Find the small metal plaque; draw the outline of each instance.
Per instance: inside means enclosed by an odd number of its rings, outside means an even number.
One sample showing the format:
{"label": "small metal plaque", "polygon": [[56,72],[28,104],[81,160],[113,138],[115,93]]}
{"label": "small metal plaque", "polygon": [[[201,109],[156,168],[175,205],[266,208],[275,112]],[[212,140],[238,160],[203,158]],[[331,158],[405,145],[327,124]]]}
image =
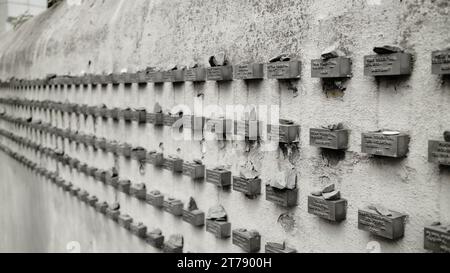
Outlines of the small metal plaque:
{"label": "small metal plaque", "polygon": [[424,229],[424,249],[432,251],[436,253],[450,253],[450,230],[443,227],[444,226],[438,226],[429,226]]}
{"label": "small metal plaque", "polygon": [[351,59],[346,57],[335,57],[337,58],[325,59],[317,59],[311,61],[311,77],[316,78],[348,78],[352,77],[351,66]]}
{"label": "small metal plaque", "polygon": [[264,75],[263,70],[264,65],[262,64],[243,64],[239,65],[235,65],[233,68],[234,74],[234,79],[250,80],[259,79],[263,79]]}
{"label": "small metal plaque", "polygon": [[189,69],[185,70],[185,72],[184,77],[185,81],[196,82],[202,82],[206,81],[206,69],[204,68],[191,68],[193,69]]}
{"label": "small metal plaque", "polygon": [[384,216],[377,213],[369,209],[359,209],[358,212],[358,229],[362,230],[367,231],[375,235],[389,239],[394,240],[404,237],[405,221],[406,215],[397,212],[391,211],[392,216]]}
{"label": "small metal plaque", "polygon": [[429,141],[428,150],[428,161],[432,163],[437,163],[437,164],[450,166],[450,142],[440,141],[431,140]]}
{"label": "small metal plaque", "polygon": [[231,235],[231,223],[227,222],[211,220],[206,220],[206,231],[210,233],[214,234],[215,237],[221,239],[229,238]]}
{"label": "small metal plaque", "polygon": [[314,196],[308,196],[308,213],[318,216],[327,220],[336,222],[340,222],[346,219],[347,204],[347,200],[343,199],[337,200],[326,200],[322,197]]}
{"label": "small metal plaque", "polygon": [[299,61],[288,61],[286,62],[280,62],[268,63],[267,66],[267,77],[270,79],[296,79],[300,78],[301,74],[301,62]]}
{"label": "small metal plaque", "polygon": [[449,75],[450,73],[450,49],[445,50],[437,51],[432,52],[432,74],[439,75]]}
{"label": "small metal plaque", "polygon": [[203,211],[197,210],[190,211],[186,210],[183,210],[182,217],[183,220],[188,223],[196,227],[203,226],[205,222],[205,214]]}
{"label": "small metal plaque", "polygon": [[321,148],[340,150],[341,149],[347,149],[348,145],[349,130],[341,129],[343,130],[333,130],[317,128],[310,128],[310,145]]}
{"label": "small metal plaque", "polygon": [[370,133],[362,133],[362,153],[365,153],[373,155],[390,157],[399,158],[404,157],[408,154],[409,139],[409,135],[401,133],[397,135],[386,135],[381,132],[374,132]]}
{"label": "small metal plaque", "polygon": [[247,179],[242,177],[234,176],[233,177],[233,190],[243,193],[249,196],[253,196],[260,195],[261,193],[261,179],[257,178],[253,179]]}
{"label": "small metal plaque", "polygon": [[364,57],[364,76],[391,76],[406,75],[411,74],[412,68],[412,55],[408,53],[395,53],[391,54],[387,54],[371,55]]}
{"label": "small metal plaque", "polygon": [[283,190],[272,187],[270,185],[266,185],[266,200],[280,206],[287,207],[293,207],[297,205],[298,195],[298,189],[283,189]]}
{"label": "small metal plaque", "polygon": [[223,66],[211,67],[207,68],[207,80],[210,81],[229,81],[233,79],[233,68],[230,64],[229,66]]}
{"label": "small metal plaque", "polygon": [[261,241],[261,237],[260,235],[252,234],[252,232],[237,229],[232,231],[232,242],[233,244],[238,246],[248,253],[252,253],[257,252],[260,250]]}
{"label": "small metal plaque", "polygon": [[206,172],[206,181],[215,185],[219,187],[226,187],[231,186],[231,172],[227,170],[223,170],[207,169]]}

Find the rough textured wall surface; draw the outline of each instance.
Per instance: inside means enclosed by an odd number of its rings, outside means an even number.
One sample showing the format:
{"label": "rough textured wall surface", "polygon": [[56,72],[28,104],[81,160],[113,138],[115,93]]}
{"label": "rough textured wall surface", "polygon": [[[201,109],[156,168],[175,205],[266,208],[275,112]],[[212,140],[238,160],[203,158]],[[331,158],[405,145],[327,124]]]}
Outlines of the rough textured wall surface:
{"label": "rough textured wall surface", "polygon": [[[187,201],[193,195],[203,211],[219,202],[226,208],[233,228],[255,228],[262,234],[262,242],[285,240],[301,252],[365,252],[369,241],[378,241],[385,252],[423,252],[423,227],[435,221],[450,222],[450,172],[426,161],[428,139],[440,139],[442,132],[450,127],[450,81],[431,75],[431,51],[449,46],[450,1],[444,0],[419,0],[397,1],[378,0],[356,1],[349,0],[297,1],[225,1],[221,0],[195,1],[176,0],[96,1],[91,0],[74,7],[65,3],[44,13],[28,22],[19,30],[0,38],[0,77],[38,78],[50,73],[64,74],[118,72],[124,68],[136,70],[151,66],[164,68],[195,63],[206,63],[207,57],[218,52],[226,52],[232,64],[265,61],[281,52],[295,53],[303,62],[302,79],[295,83],[299,92],[294,92],[284,84],[271,80],[247,84],[241,81],[222,84],[215,83],[154,86],[150,83],[145,87],[93,88],[75,89],[27,94],[28,98],[76,102],[92,105],[104,103],[112,107],[147,107],[150,111],[157,101],[166,109],[180,103],[192,106],[197,101],[203,104],[273,104],[281,106],[281,116],[295,121],[302,126],[300,151],[286,158],[277,152],[267,152],[254,147],[248,152],[241,142],[229,143],[223,148],[213,141],[206,144],[205,162],[207,166],[230,165],[235,174],[240,164],[250,161],[262,172],[262,180],[276,179],[286,165],[293,164],[299,173],[299,205],[290,211],[265,201],[264,195],[252,201],[235,192],[223,192],[206,183],[199,183],[148,167],[144,175],[138,172],[138,167],[125,160],[120,162],[120,174]],[[100,232],[94,226],[107,224],[98,219],[90,219],[89,213],[45,186],[36,186],[30,174],[20,172],[20,167],[1,154],[0,161],[2,189],[15,193],[1,200],[1,250],[12,249],[29,250],[24,243],[10,238],[13,224],[24,221],[19,228],[25,233],[33,232],[32,226],[41,226],[42,241],[36,242],[36,249],[61,251],[60,238],[48,235],[49,230],[64,230],[64,240],[78,240],[85,244],[95,242],[96,247],[81,246],[93,250],[141,250],[141,246],[109,226]],[[185,237],[185,251],[199,252],[218,251],[240,251],[227,240],[217,240],[209,233],[192,227],[178,219],[129,200],[117,193],[109,192],[82,178],[75,180],[107,200],[118,199],[125,210],[149,226],[160,227],[165,234],[182,233]],[[154,149],[163,141],[166,154],[175,153],[178,147],[185,160],[201,157],[203,152],[199,141],[175,142],[168,130],[156,130],[151,126],[141,128],[112,123],[100,124],[88,119],[72,126],[84,131]],[[414,69],[410,77],[393,80],[377,80],[363,75],[363,55],[370,55],[374,45],[397,44],[414,54]],[[348,81],[344,92],[325,92],[320,81],[310,77],[310,60],[319,57],[322,49],[337,43],[353,60],[353,78]],[[357,209],[374,202],[408,214],[405,237],[397,242],[385,241],[357,229]],[[402,160],[375,159],[361,153],[361,132],[389,128],[409,132],[411,139],[409,156]],[[331,224],[307,213],[307,197],[313,188],[326,182],[335,181],[349,203],[347,220],[339,224]],[[349,149],[344,156],[325,154],[309,145],[309,128],[340,122],[352,130]],[[110,156],[79,150],[72,153],[98,167],[111,168],[115,162]],[[40,193],[38,210],[53,217],[34,218],[25,202],[18,202],[36,191]],[[62,211],[74,209],[75,213],[66,214]],[[204,96],[197,97],[198,92],[204,92]]]}

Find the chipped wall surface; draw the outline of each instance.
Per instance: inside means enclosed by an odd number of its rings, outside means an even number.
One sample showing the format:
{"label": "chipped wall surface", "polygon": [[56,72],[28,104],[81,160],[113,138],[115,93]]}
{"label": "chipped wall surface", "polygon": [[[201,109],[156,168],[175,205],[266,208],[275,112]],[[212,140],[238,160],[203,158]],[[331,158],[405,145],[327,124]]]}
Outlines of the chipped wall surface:
{"label": "chipped wall surface", "polygon": [[[200,183],[148,166],[142,174],[136,162],[122,159],[115,163],[111,155],[66,147],[67,152],[96,167],[107,169],[118,163],[120,175],[136,182],[145,182],[148,189],[157,189],[187,202],[192,195],[204,212],[219,202],[226,208],[233,228],[257,229],[262,234],[262,246],[267,241],[285,241],[300,252],[368,252],[374,241],[379,243],[383,252],[423,252],[423,227],[437,221],[450,224],[450,171],[427,162],[428,139],[441,139],[443,130],[450,129],[450,81],[431,74],[431,51],[449,47],[450,2],[446,0],[425,1],[419,0],[396,1],[378,0],[356,1],[329,0],[315,1],[238,1],[220,0],[196,1],[176,0],[90,1],[72,6],[65,2],[30,20],[19,29],[0,38],[0,78],[41,78],[50,73],[78,75],[82,70],[91,73],[136,71],[149,66],[167,69],[175,65],[206,64],[210,55],[225,51],[232,64],[262,62],[282,52],[296,54],[302,62],[302,78],[294,84],[298,92],[275,79],[247,83],[237,80],[227,83],[207,82],[201,85],[192,83],[118,87],[83,87],[30,93],[28,99],[47,99],[93,105],[104,103],[110,107],[146,107],[150,112],[157,101],[167,110],[176,104],[203,105],[257,104],[279,105],[282,118],[295,120],[302,127],[299,151],[286,156],[282,153],[264,151],[256,146],[248,150],[242,142],[225,143],[207,142],[202,150],[201,141],[174,141],[169,130],[111,122],[95,122],[91,119],[70,122],[73,129],[143,146],[149,150],[155,149],[163,141],[165,154],[174,154],[179,147],[184,160],[204,157],[205,166],[228,165],[237,174],[239,165],[249,162],[254,163],[263,180],[277,179],[286,167],[294,165],[299,174],[299,205],[292,209],[281,208],[265,200],[264,195],[252,200],[234,191],[220,191],[210,183]],[[156,251],[83,206],[34,176],[0,152],[1,187],[0,216],[0,251],[66,251],[66,243],[79,240],[83,251]],[[166,235],[181,233],[185,239],[185,252],[221,252],[242,251],[228,240],[216,240],[213,235],[110,189],[105,189],[87,178],[66,172],[62,175],[108,201],[118,200],[125,211],[148,226],[161,228]],[[415,55],[412,76],[393,80],[377,80],[363,75],[363,55],[370,55],[373,46],[396,43]],[[380,203],[391,209],[408,214],[405,237],[397,242],[389,242],[357,229],[357,210],[371,203]],[[318,58],[323,49],[334,44],[339,45],[353,61],[353,77],[345,83],[345,91],[324,91],[320,80],[310,78],[310,60]],[[410,151],[407,158],[400,160],[373,158],[361,153],[361,132],[387,128],[408,132],[411,136]],[[347,220],[338,225],[327,222],[307,213],[307,197],[313,189],[330,181],[335,182],[348,202]],[[309,145],[309,129],[342,121],[351,131],[349,149],[345,154],[325,153]],[[2,92],[1,97],[21,95],[8,92]]]}

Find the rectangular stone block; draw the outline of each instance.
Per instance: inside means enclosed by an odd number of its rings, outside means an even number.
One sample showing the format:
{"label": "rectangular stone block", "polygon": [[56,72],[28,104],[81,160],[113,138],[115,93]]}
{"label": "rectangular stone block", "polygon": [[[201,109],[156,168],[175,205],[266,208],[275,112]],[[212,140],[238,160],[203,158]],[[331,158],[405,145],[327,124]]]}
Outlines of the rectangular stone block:
{"label": "rectangular stone block", "polygon": [[221,169],[207,169],[206,172],[206,181],[215,185],[219,187],[226,187],[231,186],[231,172],[227,170]]}
{"label": "rectangular stone block", "polygon": [[163,71],[162,73],[163,77],[163,81],[166,82],[174,82],[175,76],[174,72],[171,70],[169,71]]}
{"label": "rectangular stone block", "polygon": [[369,209],[359,209],[358,212],[358,229],[362,230],[367,231],[375,235],[386,238],[392,240],[396,240],[404,236],[405,222],[406,215],[397,212],[391,211],[393,216],[387,216],[381,215]]}
{"label": "rectangular stone block", "polygon": [[146,192],[146,188],[141,184],[132,184],[130,188],[130,195],[135,197],[138,199],[142,200],[146,200],[147,193]]}
{"label": "rectangular stone block", "polygon": [[283,190],[272,187],[270,185],[266,185],[266,200],[280,206],[287,207],[292,207],[297,205],[298,195],[298,189],[283,189]]}
{"label": "rectangular stone block", "polygon": [[150,192],[146,194],[146,202],[151,205],[157,208],[162,208],[164,203],[164,195],[160,193]]}
{"label": "rectangular stone block", "polygon": [[349,130],[341,129],[343,130],[332,130],[320,128],[310,128],[310,145],[321,148],[339,150],[348,148],[348,144]]}
{"label": "rectangular stone block", "polygon": [[181,83],[185,81],[184,77],[185,73],[186,70],[182,69],[176,69],[178,70],[173,70],[173,82],[176,83]]}
{"label": "rectangular stone block", "polygon": [[196,163],[197,162],[183,162],[183,174],[189,176],[193,179],[200,179],[204,178],[205,172],[205,165]]}
{"label": "rectangular stone block", "polygon": [[347,200],[343,199],[337,200],[326,200],[322,197],[312,196],[308,196],[308,213],[312,214],[330,221],[336,222],[340,222],[346,219],[347,205]]}
{"label": "rectangular stone block", "polygon": [[199,210],[187,211],[189,210],[183,210],[182,215],[182,219],[186,222],[196,227],[203,226],[205,222],[205,214],[203,211]]}
{"label": "rectangular stone block", "polygon": [[215,237],[219,239],[225,239],[230,237],[231,235],[231,223],[227,222],[218,221],[210,220],[206,220],[206,231],[210,233],[214,234]]}
{"label": "rectangular stone block", "polygon": [[164,236],[162,235],[157,234],[147,233],[146,242],[150,245],[156,248],[160,249],[163,247],[164,243]]}
{"label": "rectangular stone block", "polygon": [[177,173],[181,173],[183,170],[183,159],[179,158],[171,157],[169,157],[164,159],[163,168],[170,171]]}
{"label": "rectangular stone block", "polygon": [[95,207],[96,211],[97,211],[103,214],[106,214],[106,212],[108,208],[108,204],[104,202],[100,203],[101,202],[98,202]]}
{"label": "rectangular stone block", "polygon": [[448,50],[444,50],[436,51],[432,52],[432,74],[439,75],[449,75],[450,73],[450,49],[446,49]]}
{"label": "rectangular stone block", "polygon": [[183,204],[180,200],[170,199],[166,199],[168,200],[164,200],[163,205],[163,210],[175,216],[182,216]]}
{"label": "rectangular stone block", "polygon": [[159,71],[148,72],[149,76],[149,81],[157,84],[159,83],[163,83],[164,81],[163,72]]}
{"label": "rectangular stone block", "polygon": [[297,61],[293,60],[295,61],[280,62],[268,63],[267,66],[267,77],[270,79],[296,79],[300,78],[301,74],[301,61]]}
{"label": "rectangular stone block", "polygon": [[118,189],[119,191],[124,193],[126,194],[130,194],[130,188],[131,184],[130,180],[119,180],[118,185]]}
{"label": "rectangular stone block", "polygon": [[260,250],[261,240],[261,236],[259,235],[254,235],[250,232],[237,229],[232,231],[232,242],[233,244],[238,246],[248,253],[254,253],[259,251]]}
{"label": "rectangular stone block", "polygon": [[131,222],[130,226],[130,230],[132,233],[140,238],[146,238],[147,228],[144,224],[140,223]]}
{"label": "rectangular stone block", "polygon": [[316,59],[311,61],[311,78],[347,78],[352,77],[351,65],[352,63],[350,58],[344,57],[335,57],[337,58],[325,59]]}
{"label": "rectangular stone block", "polygon": [[120,211],[116,210],[113,210],[108,207],[106,210],[106,215],[111,219],[117,222],[119,218],[120,214]]}
{"label": "rectangular stone block", "polygon": [[280,143],[292,143],[297,142],[299,141],[300,133],[300,126],[295,124],[281,124],[277,125],[267,125],[268,139],[273,141],[277,141]]}
{"label": "rectangular stone block", "polygon": [[206,69],[204,68],[192,68],[186,70],[184,75],[185,81],[196,82],[202,82],[206,81]]}
{"label": "rectangular stone block", "polygon": [[450,142],[440,141],[430,140],[428,146],[428,160],[430,163],[434,163],[442,165],[450,166]]}
{"label": "rectangular stone block", "polygon": [[246,80],[263,79],[264,77],[264,73],[263,71],[264,65],[255,63],[256,64],[247,64],[235,65],[233,68],[234,74],[234,78],[237,79]]}
{"label": "rectangular stone block", "polygon": [[229,66],[225,66],[209,67],[206,72],[207,74],[207,80],[210,81],[229,81],[233,79],[233,68],[230,64]]}
{"label": "rectangular stone block", "polygon": [[251,196],[255,196],[261,194],[261,179],[257,178],[253,179],[247,179],[242,177],[234,176],[233,177],[233,190],[243,193],[246,195]]}
{"label": "rectangular stone block", "polygon": [[163,248],[163,252],[166,253],[181,253],[183,252],[183,248],[179,246],[174,246],[170,244],[166,243],[167,244],[164,244]]}
{"label": "rectangular stone block", "polygon": [[435,253],[450,253],[450,230],[445,228],[442,226],[429,226],[424,229],[424,249],[429,250]]}
{"label": "rectangular stone block", "polygon": [[[269,243],[268,241],[265,246],[265,253],[286,253],[284,254],[291,253],[297,253],[297,250],[286,246],[283,247],[281,244]],[[278,246],[275,246],[276,245]]]}
{"label": "rectangular stone block", "polygon": [[364,76],[393,76],[406,75],[411,74],[412,68],[412,55],[408,53],[395,53],[391,54],[383,54],[364,56]]}
{"label": "rectangular stone block", "polygon": [[408,154],[409,139],[409,135],[402,133],[395,135],[386,135],[381,132],[372,132],[368,133],[362,133],[362,153],[365,153],[373,155],[389,157],[398,158],[404,157]]}
{"label": "rectangular stone block", "polygon": [[119,215],[118,220],[119,225],[126,229],[130,229],[131,225],[131,224],[133,221],[133,219],[128,215]]}

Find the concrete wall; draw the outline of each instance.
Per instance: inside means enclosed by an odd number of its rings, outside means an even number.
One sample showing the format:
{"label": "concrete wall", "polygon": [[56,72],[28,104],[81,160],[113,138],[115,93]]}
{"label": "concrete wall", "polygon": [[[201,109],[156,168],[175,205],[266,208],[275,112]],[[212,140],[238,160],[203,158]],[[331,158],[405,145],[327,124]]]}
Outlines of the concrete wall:
{"label": "concrete wall", "polygon": [[[223,192],[206,183],[199,183],[149,167],[144,174],[139,174],[136,164],[125,161],[119,162],[121,174],[186,201],[193,195],[203,211],[217,203],[224,204],[233,228],[255,228],[261,233],[263,242],[285,240],[301,252],[366,252],[368,242],[378,241],[384,252],[423,252],[423,227],[435,221],[450,222],[450,172],[426,161],[428,139],[440,139],[443,131],[449,129],[450,81],[431,75],[431,51],[450,46],[449,21],[450,4],[447,0],[425,1],[414,0],[406,1],[369,0],[365,1],[211,1],[143,1],[84,1],[78,6],[70,6],[66,3],[49,10],[26,23],[18,32],[0,38],[0,77],[38,78],[50,73],[63,74],[118,72],[124,68],[136,70],[151,66],[164,68],[195,63],[205,64],[208,57],[219,52],[226,52],[232,63],[263,62],[282,52],[296,54],[303,62],[302,79],[295,84],[299,92],[294,92],[284,84],[271,79],[249,84],[239,81],[223,84],[210,82],[200,85],[188,83],[182,85],[111,87],[29,92],[25,97],[121,107],[147,107],[150,111],[157,101],[166,109],[180,103],[192,106],[196,100],[204,105],[217,104],[273,104],[281,106],[281,117],[294,120],[302,126],[300,151],[285,157],[277,152],[267,152],[254,147],[248,152],[241,141],[221,147],[217,142],[207,142],[204,149],[199,141],[176,142],[171,137],[170,131],[119,124],[72,120],[71,126],[103,136],[155,149],[164,141],[165,154],[174,154],[179,147],[184,160],[203,157],[207,166],[230,165],[236,174],[239,165],[249,161],[255,163],[264,181],[277,178],[287,166],[294,165],[299,174],[299,205],[290,211],[265,201],[264,195],[252,201],[235,192]],[[171,216],[140,205],[112,192],[105,192],[90,181],[75,177],[75,181],[108,200],[120,199],[125,210],[149,226],[160,227],[166,235],[177,232],[185,235],[185,251],[199,252],[218,251],[240,251],[228,240],[222,241]],[[377,80],[363,75],[363,56],[370,54],[374,45],[397,44],[414,54],[414,70],[410,77],[393,80]],[[357,229],[357,209],[374,202],[408,214],[405,238],[397,242],[384,241]],[[310,77],[310,60],[319,57],[322,49],[337,43],[353,60],[353,78],[347,82],[345,91],[324,91],[320,81]],[[408,132],[411,136],[410,153],[405,160],[375,159],[361,153],[361,132],[389,128]],[[347,220],[340,224],[331,224],[307,213],[307,195],[316,187],[329,181],[335,182],[349,203]],[[323,153],[309,145],[309,128],[342,121],[351,130],[350,147],[343,157]],[[71,241],[88,237],[98,241],[99,232],[87,223],[81,208],[71,218],[74,224],[55,223],[45,218],[24,222],[25,226],[44,224],[49,226],[42,234],[59,227],[66,229]],[[1,155],[2,186],[17,192],[18,198],[26,197],[32,189],[30,174],[11,172],[8,168],[20,168]],[[11,226],[28,208],[20,203],[9,213],[10,199],[1,198],[2,219],[0,230],[11,230]],[[106,155],[66,148],[68,151],[98,167],[111,168],[115,161]],[[98,242],[99,250],[131,243],[129,250],[140,250],[140,246],[123,237],[114,236],[115,232],[111,227],[109,241]],[[73,205],[57,192],[33,185],[67,210]],[[59,239],[51,238],[36,243],[35,249],[61,251]],[[14,236],[12,231],[3,239],[2,250],[27,250],[26,245],[7,238]],[[58,218],[60,212],[49,204],[44,212]],[[2,96],[20,95],[3,92]]]}

